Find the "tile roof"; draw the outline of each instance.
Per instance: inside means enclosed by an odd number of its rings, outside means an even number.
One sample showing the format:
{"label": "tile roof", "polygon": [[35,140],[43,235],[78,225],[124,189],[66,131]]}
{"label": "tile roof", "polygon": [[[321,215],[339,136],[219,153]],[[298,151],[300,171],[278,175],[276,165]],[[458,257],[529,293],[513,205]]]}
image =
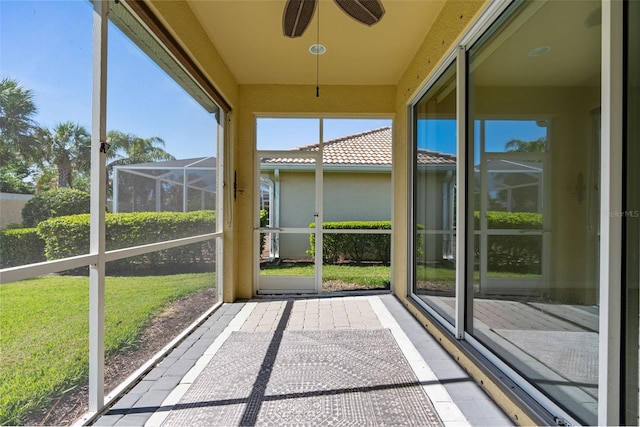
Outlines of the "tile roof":
{"label": "tile roof", "polygon": [[[392,134],[391,127],[383,127],[381,128],[367,131],[326,141],[323,147],[323,165],[380,166],[392,166]],[[456,157],[452,155],[426,150],[418,150],[418,164],[440,164],[444,165],[448,164],[455,165]],[[291,157],[281,158],[265,159],[264,163],[293,164],[312,164],[313,160],[295,158],[295,151],[319,151],[319,143],[293,148]]]}

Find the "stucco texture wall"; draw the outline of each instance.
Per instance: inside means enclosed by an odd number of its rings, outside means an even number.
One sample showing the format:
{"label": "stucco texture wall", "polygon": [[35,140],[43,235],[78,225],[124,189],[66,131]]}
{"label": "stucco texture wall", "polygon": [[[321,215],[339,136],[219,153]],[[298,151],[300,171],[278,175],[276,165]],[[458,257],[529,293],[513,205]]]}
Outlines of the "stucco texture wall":
{"label": "stucco texture wall", "polygon": [[[323,213],[325,222],[338,221],[367,221],[390,220],[392,207],[391,180],[391,173],[333,172],[323,172]],[[280,223],[276,226],[283,227],[308,227],[310,223],[315,222],[315,175],[309,172],[280,172],[280,207],[279,211]],[[280,256],[285,257],[301,258],[305,256],[306,251],[310,249],[308,235],[281,235]],[[271,179],[275,179],[273,175],[269,175]]]}

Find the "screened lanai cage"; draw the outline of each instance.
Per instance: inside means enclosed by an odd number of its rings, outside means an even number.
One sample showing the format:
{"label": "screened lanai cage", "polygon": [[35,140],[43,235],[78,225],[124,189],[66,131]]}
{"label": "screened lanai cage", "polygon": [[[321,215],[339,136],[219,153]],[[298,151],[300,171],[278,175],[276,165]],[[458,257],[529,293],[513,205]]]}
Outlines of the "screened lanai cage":
{"label": "screened lanai cage", "polygon": [[197,158],[117,166],[113,169],[113,212],[162,212],[166,211],[181,212],[209,209],[215,209],[216,191],[216,157],[211,157]]}

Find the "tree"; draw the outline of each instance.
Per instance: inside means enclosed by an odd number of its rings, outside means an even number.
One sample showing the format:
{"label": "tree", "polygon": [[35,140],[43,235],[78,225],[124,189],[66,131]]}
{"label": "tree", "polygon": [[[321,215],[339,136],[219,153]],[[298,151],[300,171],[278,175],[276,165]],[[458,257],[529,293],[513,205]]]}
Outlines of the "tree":
{"label": "tree", "polygon": [[33,193],[33,185],[26,180],[32,172],[30,168],[38,153],[37,145],[34,136],[36,126],[33,117],[37,111],[35,105],[32,92],[20,86],[18,82],[9,78],[5,78],[0,81],[0,191],[20,194]]}
{"label": "tree", "polygon": [[37,111],[31,91],[24,88],[15,80],[5,78],[0,81],[0,162],[3,164],[15,162],[16,158],[25,161],[31,160],[37,152],[37,145],[33,135],[36,127],[33,117]]}
{"label": "tree", "polygon": [[512,139],[505,144],[505,150],[512,152],[545,152],[547,148],[547,139],[545,135],[535,140],[530,140],[528,141],[517,138]]}
{"label": "tree", "polygon": [[136,135],[117,131],[109,131],[107,135],[108,142],[111,146],[108,153],[108,170],[111,171],[115,166],[151,162],[166,160],[175,160],[175,157],[168,153],[164,149],[165,143],[161,138],[157,137],[142,138]]}
{"label": "tree", "polygon": [[89,172],[90,168],[90,163],[91,139],[87,130],[82,126],[76,123],[70,122],[65,122],[57,125],[51,130],[44,128],[38,130],[36,138],[45,155],[45,160],[40,163],[42,173],[41,178],[46,176],[51,173],[52,169],[57,173],[57,184],[58,188],[73,188],[73,182],[74,172]]}
{"label": "tree", "polygon": [[[161,138],[157,137],[143,138],[136,135],[117,131],[108,131],[107,138],[111,146],[108,152],[108,161],[107,168],[109,180],[115,166],[143,163],[167,160],[175,160],[175,157],[164,150],[165,143]],[[132,177],[123,177],[120,181],[121,188],[129,188],[134,198],[129,202],[138,210],[152,209],[146,205],[156,190],[155,184],[151,184],[148,180],[132,179]],[[108,186],[111,195],[115,183]]]}

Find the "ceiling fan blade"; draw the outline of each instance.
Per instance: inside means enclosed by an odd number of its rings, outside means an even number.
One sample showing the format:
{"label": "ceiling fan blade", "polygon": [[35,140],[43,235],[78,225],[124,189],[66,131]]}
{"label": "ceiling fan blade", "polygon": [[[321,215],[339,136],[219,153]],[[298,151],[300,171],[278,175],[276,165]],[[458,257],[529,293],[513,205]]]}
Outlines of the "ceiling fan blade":
{"label": "ceiling fan blade", "polygon": [[335,2],[345,13],[361,23],[371,26],[380,21],[385,13],[385,10],[380,0],[334,0]]}
{"label": "ceiling fan blade", "polygon": [[284,35],[292,38],[301,36],[308,26],[314,14],[316,6],[316,0],[287,0],[283,14],[283,31]]}

